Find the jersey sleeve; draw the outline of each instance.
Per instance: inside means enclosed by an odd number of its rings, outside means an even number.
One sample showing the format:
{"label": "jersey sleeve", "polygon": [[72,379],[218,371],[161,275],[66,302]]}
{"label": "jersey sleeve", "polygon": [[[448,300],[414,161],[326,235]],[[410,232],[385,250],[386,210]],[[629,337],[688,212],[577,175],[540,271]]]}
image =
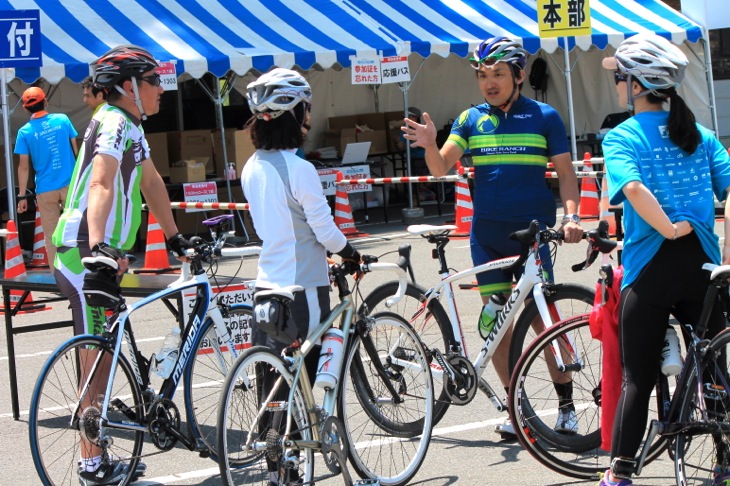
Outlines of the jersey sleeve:
{"label": "jersey sleeve", "polygon": [[126,137],[123,135],[128,131],[127,123],[127,119],[123,116],[114,112],[107,111],[103,113],[103,117],[100,121],[100,125],[97,129],[96,147],[95,154],[105,154],[110,156],[121,162],[124,153]]}
{"label": "jersey sleeve", "polygon": [[29,148],[24,136],[22,129],[17,132],[15,147],[14,150],[14,154],[23,155],[29,155]]}
{"label": "jersey sleeve", "polygon": [[309,162],[302,161],[296,164],[295,176],[290,180],[292,195],[301,205],[304,211],[307,222],[314,233],[317,240],[329,251],[335,253],[343,249],[347,241],[344,235],[334,222],[330,208],[324,195],[318,173]]}
{"label": "jersey sleeve", "polygon": [[446,141],[457,145],[464,153],[468,148],[468,142],[469,136],[468,132],[469,128],[469,122],[468,124],[470,110],[465,110],[457,117],[452,126],[451,131]]}
{"label": "jersey sleeve", "polygon": [[568,139],[566,129],[562,119],[557,111],[548,105],[544,105],[548,108],[545,111],[545,117],[547,129],[546,133],[546,137],[548,154],[550,157],[561,154],[566,153],[570,151],[568,143]]}
{"label": "jersey sleeve", "polygon": [[618,127],[611,130],[604,139],[602,146],[605,161],[606,171],[608,177],[609,199],[610,204],[615,205],[621,204],[626,198],[623,192],[623,187],[630,182],[635,181],[641,181],[641,174],[637,162],[637,156],[632,148],[626,141],[629,137],[622,133],[622,129]]}
{"label": "jersey sleeve", "polygon": [[726,189],[730,186],[730,154],[719,141],[712,132],[698,124],[698,128],[702,136],[706,151],[709,160],[713,187],[713,192],[719,201],[724,201],[727,197]]}

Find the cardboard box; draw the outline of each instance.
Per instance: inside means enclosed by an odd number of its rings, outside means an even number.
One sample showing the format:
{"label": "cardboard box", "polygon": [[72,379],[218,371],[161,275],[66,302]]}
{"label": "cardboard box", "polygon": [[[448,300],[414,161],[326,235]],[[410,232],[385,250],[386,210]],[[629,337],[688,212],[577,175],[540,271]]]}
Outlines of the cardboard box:
{"label": "cardboard box", "polygon": [[[387,153],[389,150],[388,134],[387,125],[383,113],[367,113],[365,114],[331,117],[328,119],[329,129],[325,134],[325,146],[335,146],[341,157],[344,152],[345,147],[350,143],[371,141],[370,155]],[[356,127],[366,127],[370,129],[358,133]]]}
{"label": "cardboard box", "polygon": [[206,158],[199,158],[197,159],[182,160],[182,166],[170,166],[170,183],[202,182],[206,180],[206,165],[210,160]]}
{"label": "cardboard box", "polygon": [[211,134],[211,130],[192,130],[186,131],[168,132],[168,143],[169,159],[171,164],[181,160],[200,159],[207,158],[206,173],[215,173],[215,168],[213,161],[213,151]]}
{"label": "cardboard box", "polygon": [[404,117],[404,112],[402,111],[395,111],[385,112],[384,116],[386,124],[386,128],[387,132],[386,137],[388,145],[388,152],[398,152],[399,150],[397,145],[401,132],[400,128],[404,125],[403,121]]}
{"label": "cardboard box", "polygon": [[165,177],[170,175],[170,163],[168,147],[168,132],[162,132],[160,133],[155,133],[145,134],[145,137],[150,148],[150,155],[157,170],[161,176]]}
{"label": "cardboard box", "polygon": [[[238,179],[244,166],[247,161],[256,150],[251,139],[249,130],[225,130],[225,143],[227,162],[235,164],[236,174],[236,178]],[[225,178],[225,161],[223,158],[223,142],[219,130],[212,133],[215,161],[216,175],[221,178]]]}

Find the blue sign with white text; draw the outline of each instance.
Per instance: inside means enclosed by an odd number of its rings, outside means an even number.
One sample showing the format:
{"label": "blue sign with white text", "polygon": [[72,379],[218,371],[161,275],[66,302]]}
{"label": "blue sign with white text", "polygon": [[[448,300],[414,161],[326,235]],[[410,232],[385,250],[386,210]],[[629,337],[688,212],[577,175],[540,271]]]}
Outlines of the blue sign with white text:
{"label": "blue sign with white text", "polygon": [[39,10],[14,10],[12,11],[0,11],[0,68],[29,67],[42,67],[40,16]]}

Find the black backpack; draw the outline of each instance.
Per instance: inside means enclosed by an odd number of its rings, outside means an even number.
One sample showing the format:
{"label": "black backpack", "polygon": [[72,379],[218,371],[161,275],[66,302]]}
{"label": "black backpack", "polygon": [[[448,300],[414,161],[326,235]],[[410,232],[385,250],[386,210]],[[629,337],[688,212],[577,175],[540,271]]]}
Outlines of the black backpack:
{"label": "black backpack", "polygon": [[440,149],[444,144],[448,138],[454,121],[453,119],[449,119],[447,123],[442,128],[437,131],[436,140],[437,145]]}
{"label": "black backpack", "polygon": [[547,87],[548,74],[547,73],[547,62],[541,57],[539,57],[533,61],[529,77],[530,86],[536,91],[546,91]]}

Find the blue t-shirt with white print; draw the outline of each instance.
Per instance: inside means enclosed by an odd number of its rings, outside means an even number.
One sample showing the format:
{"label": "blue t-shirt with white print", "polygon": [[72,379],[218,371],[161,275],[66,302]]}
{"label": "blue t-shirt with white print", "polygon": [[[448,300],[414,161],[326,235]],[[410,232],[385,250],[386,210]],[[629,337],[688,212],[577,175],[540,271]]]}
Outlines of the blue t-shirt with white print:
{"label": "blue t-shirt with white print", "polygon": [[719,264],[721,259],[717,236],[714,232],[715,218],[713,193],[721,202],[727,197],[726,190],[730,185],[730,158],[727,151],[710,131],[700,125],[701,142],[693,154],[687,154],[670,140],[668,132],[668,111],[639,113],[610,131],[602,143],[606,167],[610,200],[611,204],[624,203],[624,219],[625,239],[623,245],[622,259],[625,269],[622,288],[632,283],[657,252],[665,238],[641,218],[623,193],[624,186],[633,181],[640,181],[654,195],[671,221],[689,220],[698,236],[704,250],[712,262]]}

